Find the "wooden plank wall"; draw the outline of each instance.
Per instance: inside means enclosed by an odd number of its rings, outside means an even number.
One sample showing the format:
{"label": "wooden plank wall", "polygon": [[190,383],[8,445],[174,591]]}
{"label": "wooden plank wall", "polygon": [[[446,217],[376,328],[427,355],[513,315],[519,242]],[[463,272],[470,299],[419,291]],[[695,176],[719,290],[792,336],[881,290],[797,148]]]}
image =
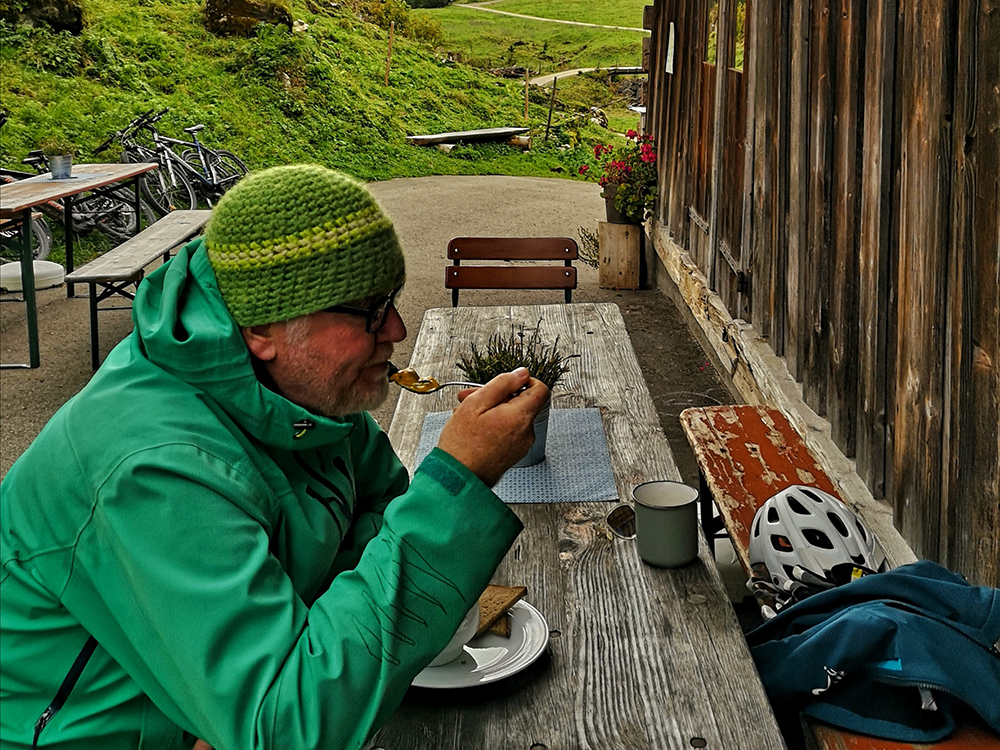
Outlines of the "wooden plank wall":
{"label": "wooden plank wall", "polygon": [[1000,545],[1000,339],[1000,138],[1000,75],[997,52],[1000,48],[1000,3],[992,2],[959,2],[956,23],[954,126],[954,158],[952,169],[950,256],[946,324],[945,460],[942,520],[945,530],[941,554],[960,571],[994,571],[993,586],[997,586]]}
{"label": "wooden plank wall", "polygon": [[[937,560],[977,582],[1000,587],[1000,195],[1000,66],[1000,1],[964,0],[952,4],[811,0],[756,0],[748,6],[747,150],[743,175],[724,174],[735,184],[719,188],[727,193],[744,192],[742,255],[753,276],[750,312],[730,308],[731,317],[748,319],[785,361],[810,407],[829,420],[834,439],[876,497],[884,497],[894,510],[894,522],[918,556]],[[705,169],[704,101],[711,95],[692,67],[700,64],[700,48],[677,55],[689,67],[670,82],[669,99],[650,122],[654,135],[666,137],[660,172],[671,179],[657,218],[711,279],[708,258],[697,252],[688,214],[698,171]],[[691,27],[701,5],[696,0],[657,0],[654,36],[664,29],[667,13],[688,23],[683,39],[696,46],[702,30]],[[651,72],[652,100],[664,89],[661,59]]]}
{"label": "wooden plank wall", "polygon": [[900,39],[900,68],[908,73],[898,78],[902,110],[908,114],[902,124],[899,216],[900,228],[897,327],[906,336],[897,336],[896,403],[894,434],[895,522],[918,556],[936,556],[940,531],[940,496],[942,481],[944,398],[945,307],[951,201],[952,119],[950,93],[954,86],[954,7],[950,4],[902,4],[904,33]]}
{"label": "wooden plank wall", "polygon": [[857,471],[877,497],[892,496],[892,489],[886,475],[886,455],[889,450],[888,414],[892,412],[886,380],[895,367],[888,342],[888,330],[895,327],[894,287],[888,280],[896,277],[892,267],[894,256],[890,251],[896,244],[895,224],[889,220],[893,215],[895,176],[898,170],[898,146],[895,98],[896,0],[869,4],[865,42],[867,71],[864,82],[862,157],[860,234],[858,248],[859,272],[858,420],[856,442]]}

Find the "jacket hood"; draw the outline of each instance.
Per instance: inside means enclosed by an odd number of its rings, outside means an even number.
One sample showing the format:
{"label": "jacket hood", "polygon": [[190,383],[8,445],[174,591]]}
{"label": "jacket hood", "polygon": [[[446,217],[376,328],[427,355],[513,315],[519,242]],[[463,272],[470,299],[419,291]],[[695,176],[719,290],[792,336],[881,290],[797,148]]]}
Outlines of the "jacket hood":
{"label": "jacket hood", "polygon": [[199,390],[252,437],[277,448],[301,450],[341,439],[352,429],[352,424],[318,416],[263,386],[256,376],[250,355],[241,334],[221,295],[202,240],[198,239],[185,246],[171,259],[148,276],[139,287],[133,305],[134,328],[128,354],[119,346],[101,369],[113,370],[121,361],[120,356],[141,357],[165,373]]}

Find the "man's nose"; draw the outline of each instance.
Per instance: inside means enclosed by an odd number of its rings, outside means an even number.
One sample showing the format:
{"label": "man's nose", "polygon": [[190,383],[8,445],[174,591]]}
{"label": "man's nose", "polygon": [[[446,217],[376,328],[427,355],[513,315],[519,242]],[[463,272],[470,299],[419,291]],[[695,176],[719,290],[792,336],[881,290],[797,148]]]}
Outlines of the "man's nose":
{"label": "man's nose", "polygon": [[405,339],[407,335],[407,329],[399,313],[394,304],[389,306],[383,326],[377,332],[377,337],[378,341],[390,341],[394,343],[399,342]]}

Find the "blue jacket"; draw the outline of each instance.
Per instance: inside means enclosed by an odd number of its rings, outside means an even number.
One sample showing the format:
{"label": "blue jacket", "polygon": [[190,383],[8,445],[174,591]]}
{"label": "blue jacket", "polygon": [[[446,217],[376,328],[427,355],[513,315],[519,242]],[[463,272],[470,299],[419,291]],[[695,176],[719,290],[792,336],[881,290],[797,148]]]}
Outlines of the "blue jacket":
{"label": "blue jacket", "polygon": [[994,730],[1000,732],[1000,589],[972,586],[961,577],[930,561],[921,561],[816,594],[780,612],[776,617],[748,634],[748,642],[768,695],[777,706],[791,703],[808,716],[859,733],[906,742],[935,742],[954,731],[953,702],[958,700],[974,709]]}

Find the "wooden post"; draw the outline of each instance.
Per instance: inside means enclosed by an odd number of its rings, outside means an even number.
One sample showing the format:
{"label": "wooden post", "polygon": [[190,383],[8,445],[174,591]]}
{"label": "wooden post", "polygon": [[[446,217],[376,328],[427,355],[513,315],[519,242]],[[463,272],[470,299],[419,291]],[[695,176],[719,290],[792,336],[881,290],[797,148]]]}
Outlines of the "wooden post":
{"label": "wooden post", "polygon": [[386,61],[385,78],[385,85],[388,86],[391,57],[394,34],[394,21],[391,21],[389,32],[387,57]]}
{"label": "wooden post", "polygon": [[547,142],[549,138],[549,132],[552,116],[555,98],[558,77],[554,77],[552,84],[552,95],[551,93],[545,136],[545,141]]}
{"label": "wooden post", "polygon": [[529,73],[526,69],[525,76],[525,90],[524,113],[524,118],[526,121],[528,117],[529,93]]}
{"label": "wooden post", "polygon": [[620,224],[598,221],[599,254],[599,287],[603,289],[640,289],[640,258],[643,227],[638,224]]}

